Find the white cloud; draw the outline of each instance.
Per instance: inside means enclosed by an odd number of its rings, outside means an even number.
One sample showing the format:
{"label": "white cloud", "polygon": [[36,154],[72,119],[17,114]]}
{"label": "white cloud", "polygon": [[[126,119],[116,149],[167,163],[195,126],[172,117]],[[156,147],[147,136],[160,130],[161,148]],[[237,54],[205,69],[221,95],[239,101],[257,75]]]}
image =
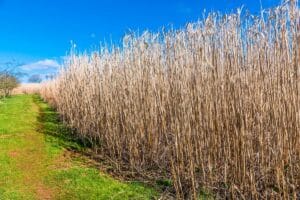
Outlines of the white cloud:
{"label": "white cloud", "polygon": [[46,60],[42,60],[32,63],[20,66],[19,65],[19,69],[26,71],[44,70],[58,70],[60,68],[60,64],[57,61],[49,59],[44,59]]}

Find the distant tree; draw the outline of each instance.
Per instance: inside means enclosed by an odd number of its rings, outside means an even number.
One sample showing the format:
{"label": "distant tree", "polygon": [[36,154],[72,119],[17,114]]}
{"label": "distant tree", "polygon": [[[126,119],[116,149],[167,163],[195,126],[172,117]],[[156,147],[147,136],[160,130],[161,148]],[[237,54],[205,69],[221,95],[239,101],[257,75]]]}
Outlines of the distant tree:
{"label": "distant tree", "polygon": [[19,83],[19,82],[16,76],[7,72],[0,72],[0,95],[1,97],[5,97],[9,96],[14,88],[18,87]]}
{"label": "distant tree", "polygon": [[35,74],[31,76],[30,76],[28,80],[28,82],[33,83],[38,83],[42,82],[42,79],[40,75],[39,74]]}
{"label": "distant tree", "polygon": [[0,63],[0,98],[9,96],[14,88],[18,87],[19,83],[18,77],[25,75],[17,71],[17,66],[23,65],[15,60],[13,60],[9,62]]}
{"label": "distant tree", "polygon": [[45,77],[46,80],[50,80],[54,79],[55,75],[54,77],[54,74],[47,74]]}

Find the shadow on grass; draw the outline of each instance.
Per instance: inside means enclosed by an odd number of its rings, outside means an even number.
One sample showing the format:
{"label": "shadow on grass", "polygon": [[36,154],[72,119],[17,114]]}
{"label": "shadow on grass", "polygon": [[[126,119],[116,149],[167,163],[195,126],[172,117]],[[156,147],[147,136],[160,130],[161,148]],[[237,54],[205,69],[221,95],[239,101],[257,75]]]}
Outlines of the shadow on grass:
{"label": "shadow on grass", "polygon": [[[114,168],[111,163],[107,162],[101,157],[95,156],[92,150],[92,146],[90,142],[77,137],[75,130],[70,129],[64,124],[62,122],[58,113],[37,95],[33,96],[33,98],[35,103],[39,106],[40,110],[40,114],[38,117],[38,121],[40,125],[38,131],[46,135],[46,141],[50,143],[54,147],[58,149],[64,148],[70,151],[87,157],[95,162],[89,163],[95,167],[100,166],[106,172],[114,176],[119,177],[119,171]],[[151,187],[157,191],[164,191],[171,187],[171,183],[170,180],[159,180],[153,183],[146,181],[146,183],[141,178],[136,181],[128,181],[134,184],[145,187]],[[126,176],[122,176],[121,175],[122,179]],[[98,163],[101,162],[102,164]]]}
{"label": "shadow on grass", "polygon": [[[94,159],[89,151],[91,147],[87,141],[84,142],[76,136],[75,131],[69,128],[61,122],[59,114],[38,96],[33,96],[34,102],[38,105],[40,109],[38,118],[39,128],[38,132],[43,133],[45,136],[46,142],[52,146],[48,149],[50,156],[57,155],[56,152],[61,153],[61,149],[65,149],[71,152],[71,156],[72,162],[76,167],[69,168],[68,170],[64,170],[52,172],[54,179],[49,179],[49,183],[55,183],[54,186],[60,188],[64,188],[65,192],[60,192],[58,199],[108,199],[115,194],[115,199],[156,199],[158,193],[156,189],[140,182],[133,181],[125,182],[120,182],[117,180],[103,174],[100,175],[98,169],[103,169],[102,165]],[[68,185],[63,183],[68,180]]]}
{"label": "shadow on grass", "polygon": [[61,148],[62,147],[68,150],[78,152],[82,152],[87,148],[91,147],[88,142],[78,138],[74,130],[71,129],[61,122],[59,114],[45,102],[37,95],[35,95],[34,97],[33,95],[34,102],[38,105],[40,109],[40,113],[38,117],[39,126],[39,130],[38,131],[46,135],[46,136],[50,136],[52,137],[47,137],[47,141],[51,143],[51,144]]}

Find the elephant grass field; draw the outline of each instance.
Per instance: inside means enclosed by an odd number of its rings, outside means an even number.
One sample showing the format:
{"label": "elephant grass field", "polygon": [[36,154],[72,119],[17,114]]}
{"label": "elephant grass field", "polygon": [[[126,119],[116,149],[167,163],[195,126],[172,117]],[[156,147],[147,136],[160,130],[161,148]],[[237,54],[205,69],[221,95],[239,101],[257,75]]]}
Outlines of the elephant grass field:
{"label": "elephant grass field", "polygon": [[201,194],[206,193],[215,198],[244,199],[300,199],[300,13],[298,1],[289,1],[275,8],[262,11],[259,16],[253,16],[241,9],[233,14],[222,15],[217,13],[211,13],[198,22],[188,24],[185,28],[154,33],[146,32],[141,35],[130,34],[124,37],[122,46],[103,46],[97,51],[89,53],[79,53],[74,48],[57,77],[41,86],[41,96],[57,109],[65,123],[75,130],[74,135],[89,144],[96,154],[109,158],[120,173],[126,172],[150,181],[163,180],[169,184],[169,191],[178,199],[197,199]]}

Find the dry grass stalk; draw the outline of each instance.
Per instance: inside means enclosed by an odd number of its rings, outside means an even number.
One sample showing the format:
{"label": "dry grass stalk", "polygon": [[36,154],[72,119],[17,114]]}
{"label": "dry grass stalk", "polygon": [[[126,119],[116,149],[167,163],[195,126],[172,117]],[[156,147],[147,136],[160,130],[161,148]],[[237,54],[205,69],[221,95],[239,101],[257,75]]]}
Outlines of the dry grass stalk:
{"label": "dry grass stalk", "polygon": [[198,192],[204,187],[220,198],[270,199],[275,198],[292,199],[300,198],[300,70],[299,66],[300,56],[300,16],[297,2],[285,4],[263,14],[264,18],[249,16],[241,17],[240,13],[223,16],[211,13],[205,20],[188,25],[186,29],[159,34],[144,33],[141,37],[130,35],[125,37],[123,47],[110,50],[104,48],[90,55],[73,53],[58,77],[45,85],[42,90],[42,96],[56,107],[67,123],[76,128],[80,137],[89,140],[100,153],[108,155],[118,163],[125,163],[134,171],[142,172],[152,170],[163,172],[166,177],[171,179],[178,198],[197,198]]}

